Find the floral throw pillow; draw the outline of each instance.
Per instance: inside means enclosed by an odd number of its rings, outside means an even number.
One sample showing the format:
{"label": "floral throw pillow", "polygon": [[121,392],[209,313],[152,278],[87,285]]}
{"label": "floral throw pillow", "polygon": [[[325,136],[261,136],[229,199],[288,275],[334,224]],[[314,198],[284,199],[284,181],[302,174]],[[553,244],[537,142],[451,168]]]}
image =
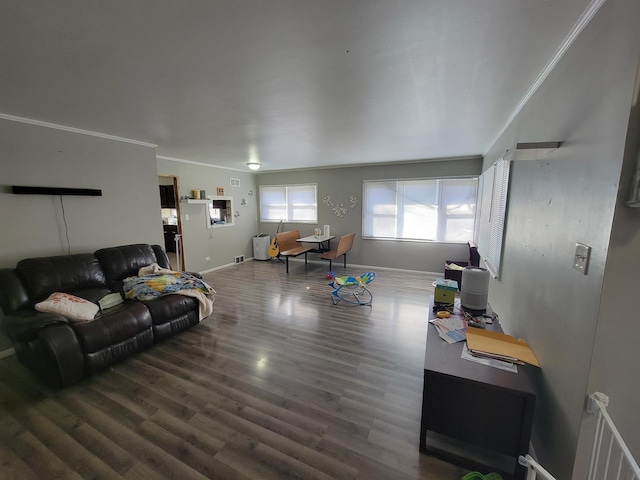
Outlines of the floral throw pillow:
{"label": "floral throw pillow", "polygon": [[45,300],[35,305],[36,310],[43,312],[60,314],[72,321],[84,322],[93,320],[99,309],[98,305],[76,296],[60,292],[54,292]]}

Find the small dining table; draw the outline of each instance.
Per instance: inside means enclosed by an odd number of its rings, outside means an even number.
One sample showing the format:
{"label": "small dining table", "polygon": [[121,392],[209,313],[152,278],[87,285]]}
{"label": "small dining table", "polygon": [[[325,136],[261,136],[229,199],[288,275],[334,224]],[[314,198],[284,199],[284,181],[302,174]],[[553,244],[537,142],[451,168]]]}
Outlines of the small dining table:
{"label": "small dining table", "polygon": [[313,250],[313,252],[318,253],[322,253],[330,250],[330,241],[337,237],[330,235],[313,235],[297,239],[296,238],[296,242],[303,243],[312,243],[317,245]]}

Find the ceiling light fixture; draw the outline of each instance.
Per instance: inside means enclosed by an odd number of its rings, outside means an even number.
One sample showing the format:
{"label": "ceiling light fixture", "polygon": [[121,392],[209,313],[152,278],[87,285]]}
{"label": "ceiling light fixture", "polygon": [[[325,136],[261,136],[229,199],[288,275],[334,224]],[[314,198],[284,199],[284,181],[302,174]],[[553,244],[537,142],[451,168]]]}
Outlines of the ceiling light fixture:
{"label": "ceiling light fixture", "polygon": [[254,171],[259,169],[261,165],[259,158],[258,149],[255,144],[250,144],[248,150],[248,160],[247,165],[250,169]]}

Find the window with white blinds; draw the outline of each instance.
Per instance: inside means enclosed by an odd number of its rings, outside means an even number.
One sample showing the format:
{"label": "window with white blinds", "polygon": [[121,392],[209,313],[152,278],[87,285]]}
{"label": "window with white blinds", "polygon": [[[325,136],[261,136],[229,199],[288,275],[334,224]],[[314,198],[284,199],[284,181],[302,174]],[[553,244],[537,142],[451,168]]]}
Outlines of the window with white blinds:
{"label": "window with white blinds", "polygon": [[463,178],[395,180],[364,180],[363,185],[363,211],[362,232],[363,238],[394,239],[445,242],[469,242],[473,239],[477,190],[477,177]]}
{"label": "window with white blinds", "polygon": [[260,222],[274,222],[283,221],[295,223],[317,223],[317,184],[301,184],[297,185],[285,185],[259,186],[260,200]]}
{"label": "window with white blinds", "polygon": [[476,243],[480,254],[487,268],[494,278],[499,278],[501,262],[504,231],[506,219],[510,166],[510,161],[501,159],[480,175],[479,184],[479,202],[476,235]]}

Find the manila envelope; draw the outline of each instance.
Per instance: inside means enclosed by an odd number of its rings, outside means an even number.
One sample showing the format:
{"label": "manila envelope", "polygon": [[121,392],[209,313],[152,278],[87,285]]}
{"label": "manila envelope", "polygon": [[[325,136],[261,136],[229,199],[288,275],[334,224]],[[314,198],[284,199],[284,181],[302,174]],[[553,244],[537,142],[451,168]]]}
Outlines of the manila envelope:
{"label": "manila envelope", "polygon": [[491,353],[512,357],[527,363],[540,367],[538,361],[528,345],[524,340],[515,338],[507,334],[470,327],[466,333],[468,347],[471,351],[475,351]]}

